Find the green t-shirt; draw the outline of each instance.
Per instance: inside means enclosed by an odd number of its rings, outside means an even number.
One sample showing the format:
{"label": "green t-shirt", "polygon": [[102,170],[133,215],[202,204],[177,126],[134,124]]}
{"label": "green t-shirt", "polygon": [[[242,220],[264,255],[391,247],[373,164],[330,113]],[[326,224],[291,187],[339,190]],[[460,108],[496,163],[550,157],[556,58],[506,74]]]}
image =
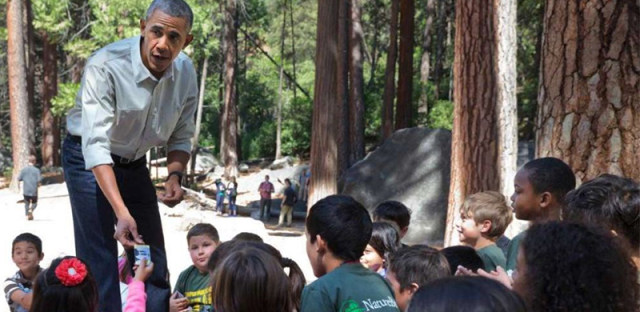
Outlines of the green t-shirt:
{"label": "green t-shirt", "polygon": [[509,271],[509,270],[514,271],[517,269],[517,257],[520,244],[526,233],[526,231],[524,231],[513,237],[508,246],[508,249],[506,257],[507,262],[506,263],[506,270]]}
{"label": "green t-shirt", "polygon": [[344,264],[305,287],[302,294],[300,312],[326,312],[330,311],[343,312],[362,312],[366,311],[385,312],[399,312],[398,308],[394,298],[393,292],[388,283],[380,275],[365,268],[359,263]]}
{"label": "green t-shirt", "polygon": [[174,291],[178,291],[186,297],[189,301],[189,305],[193,310],[195,312],[213,312],[212,303],[212,290],[210,284],[210,278],[208,273],[202,273],[194,266],[192,265],[186,269],[179,275]]}
{"label": "green t-shirt", "polygon": [[501,266],[502,268],[506,268],[506,259],[504,254],[500,248],[496,244],[492,244],[476,251],[482,260],[484,265],[484,270],[488,272],[495,271],[497,268],[497,266]]}

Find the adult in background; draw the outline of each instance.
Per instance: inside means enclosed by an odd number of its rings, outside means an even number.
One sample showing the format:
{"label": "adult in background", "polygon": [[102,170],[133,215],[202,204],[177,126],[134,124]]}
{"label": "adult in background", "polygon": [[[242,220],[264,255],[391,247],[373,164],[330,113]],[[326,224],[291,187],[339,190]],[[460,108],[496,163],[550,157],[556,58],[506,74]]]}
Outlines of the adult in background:
{"label": "adult in background", "polygon": [[76,106],[68,113],[67,124],[69,133],[63,144],[63,166],[72,208],[77,256],[86,261],[99,284],[99,312],[121,311],[118,275],[116,239],[127,250],[130,263],[134,263],[132,248],[136,244],[150,244],[151,260],[155,267],[151,277],[146,281],[147,301],[146,311],[167,312],[170,290],[163,233],[155,189],[150,179],[144,154],[153,146],[166,145],[168,150],[167,167],[169,174],[164,184],[165,192],[158,199],[171,206],[181,201],[183,194],[180,182],[187,163],[193,134],[197,95],[196,74],[191,60],[180,51],[194,39],[190,32],[193,21],[192,9],[182,0],[153,0],[140,23],[141,35],[110,44],[94,53],[86,64],[80,89],[76,98]]}
{"label": "adult in background", "polygon": [[38,185],[42,180],[41,171],[35,166],[36,162],[36,158],[35,155],[30,155],[28,158],[28,166],[22,169],[19,174],[18,179],[19,181],[23,182],[23,193],[25,209],[25,215],[28,220],[33,220],[33,211],[36,209],[38,200]]}
{"label": "adult in background", "polygon": [[258,190],[260,194],[260,219],[268,220],[270,216],[271,202],[271,194],[275,192],[273,184],[268,180],[271,178],[267,174],[264,181],[260,185]]}

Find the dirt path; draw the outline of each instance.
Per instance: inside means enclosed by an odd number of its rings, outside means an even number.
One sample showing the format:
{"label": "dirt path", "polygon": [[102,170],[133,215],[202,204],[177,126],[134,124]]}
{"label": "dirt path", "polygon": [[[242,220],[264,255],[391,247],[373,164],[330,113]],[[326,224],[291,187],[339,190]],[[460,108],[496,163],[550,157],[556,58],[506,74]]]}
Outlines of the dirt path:
{"label": "dirt path", "polygon": [[[11,259],[10,248],[13,238],[23,232],[31,232],[39,236],[43,241],[44,259],[41,264],[45,268],[53,259],[60,256],[75,254],[74,247],[73,229],[70,204],[65,184],[55,184],[41,187],[39,191],[39,202],[32,221],[27,221],[24,216],[23,203],[17,203],[23,196],[11,192],[7,189],[0,190],[0,251],[4,250],[0,257],[0,278],[4,279],[12,275],[17,269]],[[176,208],[160,207],[172,285],[174,284],[180,272],[191,264],[187,248],[185,227],[200,222],[208,222],[214,225],[218,230],[222,241],[228,241],[239,232],[252,232],[258,234],[268,243],[279,249],[283,255],[296,261],[303,270],[308,281],[315,279],[306,255],[304,234],[301,222],[297,221],[293,229],[286,231],[275,231],[267,229],[264,223],[248,217],[228,217],[216,216],[214,212],[189,209],[183,204]],[[9,312],[8,304],[0,302],[0,312]],[[272,217],[271,223],[278,221]]]}

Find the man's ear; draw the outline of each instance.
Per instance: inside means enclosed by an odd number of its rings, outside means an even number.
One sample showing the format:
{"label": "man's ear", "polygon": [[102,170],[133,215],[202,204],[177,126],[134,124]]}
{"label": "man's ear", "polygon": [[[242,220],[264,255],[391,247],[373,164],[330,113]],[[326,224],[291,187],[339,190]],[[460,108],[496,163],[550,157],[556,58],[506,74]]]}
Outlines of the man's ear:
{"label": "man's ear", "polygon": [[140,19],[140,32],[143,37],[144,35],[144,31],[146,27],[146,20],[144,19]]}
{"label": "man's ear", "polygon": [[183,50],[184,49],[192,42],[193,38],[194,38],[192,34],[188,34],[186,38],[185,42],[183,46]]}
{"label": "man's ear", "polygon": [[480,224],[480,229],[481,233],[487,233],[491,230],[492,226],[492,222],[489,220],[483,220]]}

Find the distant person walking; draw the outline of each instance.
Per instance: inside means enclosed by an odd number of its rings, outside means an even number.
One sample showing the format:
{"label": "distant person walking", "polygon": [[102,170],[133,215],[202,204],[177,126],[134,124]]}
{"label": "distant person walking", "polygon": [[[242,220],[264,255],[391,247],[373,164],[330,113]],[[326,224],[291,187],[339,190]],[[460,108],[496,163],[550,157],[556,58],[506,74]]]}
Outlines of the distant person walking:
{"label": "distant person walking", "polygon": [[222,215],[224,211],[224,197],[225,199],[226,189],[224,183],[222,182],[220,178],[219,178],[215,180],[216,190],[216,207],[217,215]]}
{"label": "distant person walking", "polygon": [[37,192],[38,190],[38,186],[42,179],[40,170],[35,167],[36,159],[35,155],[30,155],[28,159],[28,166],[22,169],[19,174],[18,181],[23,181],[23,187],[22,187],[24,199],[25,211],[25,215],[28,220],[33,220],[33,212],[37,206],[38,196]]}
{"label": "distant person walking", "polygon": [[273,184],[269,180],[269,175],[266,175],[264,181],[260,185],[258,190],[260,194],[260,219],[268,220],[270,215],[271,203],[271,193],[275,192]]}
{"label": "distant person walking", "polygon": [[227,190],[229,206],[229,215],[232,216],[237,216],[237,210],[236,201],[238,184],[236,181],[236,177],[232,176],[229,183],[227,185]]}
{"label": "distant person walking", "polygon": [[288,221],[285,226],[291,226],[292,222],[292,218],[293,208],[297,200],[296,192],[293,190],[292,185],[290,179],[286,178],[285,181],[285,188],[283,192],[283,200],[281,206],[280,212],[279,221],[277,226],[280,227],[285,225],[285,217]]}
{"label": "distant person walking", "polygon": [[299,191],[298,198],[305,202],[307,201],[308,197],[308,190],[310,180],[311,172],[310,168],[304,169],[299,178]]}

